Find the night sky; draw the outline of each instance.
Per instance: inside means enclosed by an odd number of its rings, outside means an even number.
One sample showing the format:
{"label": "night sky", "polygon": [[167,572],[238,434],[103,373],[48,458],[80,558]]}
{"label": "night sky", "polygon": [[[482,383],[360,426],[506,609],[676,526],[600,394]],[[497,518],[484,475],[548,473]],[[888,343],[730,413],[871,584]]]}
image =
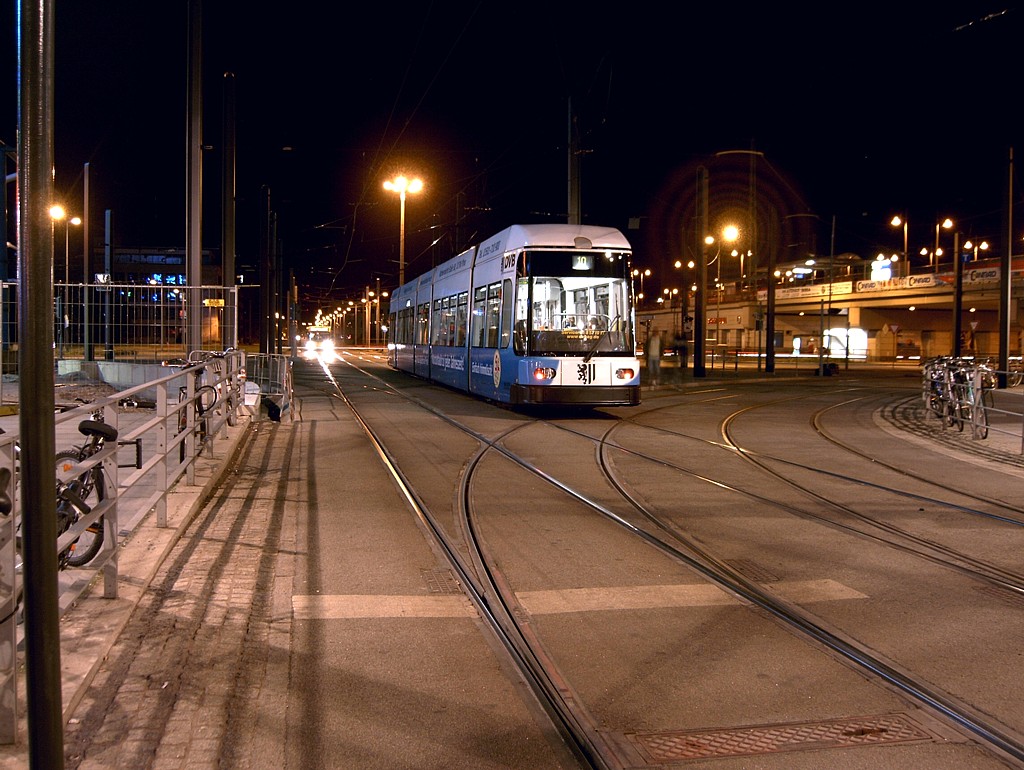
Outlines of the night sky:
{"label": "night sky", "polygon": [[[1016,108],[1022,11],[1005,3],[952,3],[922,11],[885,4],[728,4],[622,3],[601,11],[592,3],[250,3],[206,0],[204,14],[205,247],[218,248],[223,74],[233,72],[237,96],[238,190],[238,263],[256,265],[258,216],[267,191],[278,218],[284,265],[311,299],[357,295],[368,282],[390,287],[397,279],[398,201],[381,183],[401,170],[423,177],[427,190],[407,204],[407,277],[514,222],[565,222],[568,208],[567,157],[571,104],[581,161],[583,221],[622,228],[636,247],[636,262],[660,269],[692,247],[695,170],[708,168],[713,209],[744,208],[750,192],[750,151],[755,152],[756,193],[814,230],[785,236],[821,254],[853,252],[865,257],[902,248],[902,239],[887,224],[895,212],[909,215],[911,251],[934,240],[934,222],[951,215],[966,237],[1001,238],[1008,195],[1009,148],[1024,146]],[[117,246],[159,247],[184,245],[188,3],[67,2],[56,6],[56,193],[72,202],[81,199],[83,165],[88,161],[101,207],[115,211]],[[0,138],[15,143],[17,119],[14,8],[4,8]]]}

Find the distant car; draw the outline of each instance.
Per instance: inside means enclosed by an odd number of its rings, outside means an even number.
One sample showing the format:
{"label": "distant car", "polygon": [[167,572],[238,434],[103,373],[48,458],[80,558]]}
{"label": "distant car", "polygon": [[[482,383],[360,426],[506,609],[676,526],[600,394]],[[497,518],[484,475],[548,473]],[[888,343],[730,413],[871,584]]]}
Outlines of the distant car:
{"label": "distant car", "polygon": [[316,352],[333,352],[335,347],[332,335],[329,331],[311,331],[308,335],[305,344],[306,351],[311,353]]}

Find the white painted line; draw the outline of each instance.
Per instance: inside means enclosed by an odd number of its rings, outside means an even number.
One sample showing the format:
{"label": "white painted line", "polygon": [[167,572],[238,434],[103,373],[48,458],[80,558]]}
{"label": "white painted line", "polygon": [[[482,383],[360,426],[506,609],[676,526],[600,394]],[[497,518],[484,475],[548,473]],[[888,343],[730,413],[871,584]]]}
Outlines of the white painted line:
{"label": "white painted line", "polygon": [[477,613],[466,597],[458,595],[398,596],[388,595],[296,595],[292,601],[293,617],[298,620],[316,620],[370,618],[417,618],[474,617]]}
{"label": "white painted line", "polygon": [[[588,611],[647,609],[695,606],[712,606],[738,604],[739,600],[734,596],[715,586],[708,584],[682,585],[664,585],[566,589],[561,590],[520,592],[517,596],[520,602],[528,612],[534,615]],[[771,583],[770,590],[793,602],[812,602],[857,599],[863,599],[868,597],[833,580],[815,580]]]}
{"label": "white painted line", "polygon": [[[517,595],[520,602],[529,613],[535,615],[595,611],[649,609],[694,606],[716,606],[738,604],[739,600],[718,587],[708,584],[682,585],[661,585],[565,589],[559,590],[522,592]],[[294,619],[420,618],[475,617],[476,611],[465,596],[447,594],[416,596],[373,595],[297,595],[291,600]],[[798,603],[859,599],[866,599],[866,595],[832,580],[773,582],[770,589],[786,600]]]}

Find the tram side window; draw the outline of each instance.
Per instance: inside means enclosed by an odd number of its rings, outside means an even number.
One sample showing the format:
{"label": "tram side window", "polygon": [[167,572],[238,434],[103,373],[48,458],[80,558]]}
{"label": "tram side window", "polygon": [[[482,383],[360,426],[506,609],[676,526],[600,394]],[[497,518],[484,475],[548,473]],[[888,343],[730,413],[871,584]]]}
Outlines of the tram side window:
{"label": "tram side window", "polygon": [[456,336],[455,345],[461,347],[466,344],[466,332],[468,320],[468,292],[461,292],[458,296],[457,306],[455,309],[455,324]]}
{"label": "tram side window", "polygon": [[396,331],[396,342],[403,344],[408,344],[412,342],[411,325],[412,313],[411,308],[404,308],[400,310],[398,317],[399,321]]}
{"label": "tram side window", "polygon": [[501,283],[497,282],[489,285],[488,289],[486,321],[487,337],[485,347],[494,348],[498,347],[499,335],[499,331],[501,320]]}
{"label": "tram side window", "polygon": [[472,347],[484,347],[484,335],[486,328],[485,323],[486,319],[487,287],[475,288],[473,303],[471,328],[470,332],[471,336],[471,343]]}
{"label": "tram side window", "polygon": [[505,279],[502,284],[501,301],[500,342],[499,347],[503,349],[508,347],[510,337],[512,322],[513,301],[514,297],[512,289],[512,283],[510,279]]}
{"label": "tram side window", "polygon": [[424,303],[418,306],[417,313],[416,336],[416,343],[426,345],[429,341],[429,325],[430,307],[429,303]]}
{"label": "tram side window", "polygon": [[441,323],[442,329],[442,344],[446,346],[454,346],[456,343],[456,326],[457,326],[455,309],[457,300],[455,296],[443,299],[443,315]]}
{"label": "tram side window", "polygon": [[445,340],[445,335],[446,329],[443,322],[443,318],[444,312],[442,308],[447,306],[447,299],[434,299],[433,310],[431,320],[430,343],[435,346],[447,344]]}
{"label": "tram side window", "polygon": [[515,333],[513,339],[515,355],[525,355],[527,348],[529,301],[529,279],[520,277],[517,282],[517,292],[515,306],[515,316],[514,325]]}

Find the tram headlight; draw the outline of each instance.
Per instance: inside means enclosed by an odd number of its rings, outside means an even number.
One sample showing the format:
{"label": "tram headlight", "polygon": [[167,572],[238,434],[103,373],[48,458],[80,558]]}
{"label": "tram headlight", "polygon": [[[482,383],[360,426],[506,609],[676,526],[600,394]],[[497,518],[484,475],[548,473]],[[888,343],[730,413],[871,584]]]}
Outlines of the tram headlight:
{"label": "tram headlight", "polygon": [[635,371],[631,368],[620,368],[615,370],[615,375],[616,379],[623,380],[632,380],[635,375]]}
{"label": "tram headlight", "polygon": [[535,380],[542,381],[553,380],[556,375],[556,370],[551,367],[538,367],[533,370],[533,376]]}

